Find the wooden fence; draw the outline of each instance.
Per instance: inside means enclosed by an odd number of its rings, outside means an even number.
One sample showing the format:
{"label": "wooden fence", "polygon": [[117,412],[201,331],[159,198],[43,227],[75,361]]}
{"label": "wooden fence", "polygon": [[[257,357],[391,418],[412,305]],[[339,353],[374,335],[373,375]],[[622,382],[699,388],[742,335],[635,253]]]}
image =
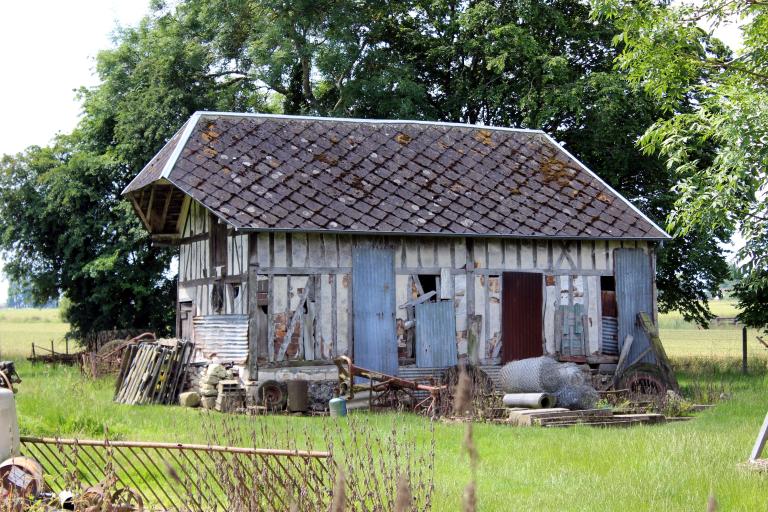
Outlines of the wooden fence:
{"label": "wooden fence", "polygon": [[146,510],[198,511],[283,511],[295,507],[300,511],[328,510],[332,499],[334,465],[330,452],[264,449],[182,444],[21,437],[22,455],[36,459],[43,467],[47,486],[56,492],[78,486],[82,489],[111,479],[116,482],[109,492],[115,492],[127,487],[134,489],[141,496]]}

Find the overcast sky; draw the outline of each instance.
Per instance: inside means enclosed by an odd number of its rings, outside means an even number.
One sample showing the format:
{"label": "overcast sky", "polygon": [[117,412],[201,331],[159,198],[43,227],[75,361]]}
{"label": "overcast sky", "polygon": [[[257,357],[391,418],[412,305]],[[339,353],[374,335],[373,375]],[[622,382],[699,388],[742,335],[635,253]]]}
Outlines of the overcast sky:
{"label": "overcast sky", "polygon": [[[135,25],[148,10],[149,0],[26,0],[3,2],[0,24],[0,69],[4,70],[4,76],[0,83],[0,96],[3,106],[4,120],[0,125],[0,154],[15,153],[30,145],[46,145],[57,132],[67,132],[76,125],[81,108],[75,98],[74,90],[83,85],[95,85],[94,70],[94,58],[97,52],[111,45],[110,35],[117,26]],[[739,36],[737,29],[731,25],[717,34],[733,46],[737,44]],[[7,295],[7,282],[0,280],[0,304],[4,303]]]}

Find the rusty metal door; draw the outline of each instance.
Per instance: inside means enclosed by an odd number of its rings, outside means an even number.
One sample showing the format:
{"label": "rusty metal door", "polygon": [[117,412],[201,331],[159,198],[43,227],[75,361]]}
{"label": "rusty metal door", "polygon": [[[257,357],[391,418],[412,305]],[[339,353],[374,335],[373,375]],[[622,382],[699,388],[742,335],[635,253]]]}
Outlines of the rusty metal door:
{"label": "rusty metal door", "polygon": [[[628,363],[632,361],[650,345],[650,341],[644,330],[638,325],[637,318],[638,313],[646,311],[653,319],[653,279],[650,256],[640,249],[615,249],[614,254],[614,270],[616,290],[616,300],[618,312],[618,335],[619,353],[622,349],[627,335],[631,334],[634,338],[628,358]],[[655,357],[650,353],[642,358],[643,362],[655,363]]]}
{"label": "rusty metal door", "polygon": [[398,362],[395,311],[394,251],[390,248],[368,244],[362,244],[354,247],[352,257],[352,285],[354,350],[353,355],[355,364],[365,368],[397,376]]}
{"label": "rusty metal door", "polygon": [[438,302],[427,302],[416,305],[415,312],[416,328],[415,340],[416,366],[422,368],[446,368],[457,364],[457,346],[455,312],[453,300],[447,300]]}
{"label": "rusty metal door", "polygon": [[525,358],[540,356],[543,354],[543,277],[541,273],[510,272],[504,272],[502,276],[502,363]]}

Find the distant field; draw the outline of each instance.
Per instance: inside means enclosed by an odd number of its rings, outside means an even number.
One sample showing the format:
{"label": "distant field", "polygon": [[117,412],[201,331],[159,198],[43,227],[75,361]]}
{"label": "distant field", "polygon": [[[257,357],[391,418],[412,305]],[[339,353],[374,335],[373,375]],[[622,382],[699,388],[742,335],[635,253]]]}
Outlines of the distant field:
{"label": "distant field", "polygon": [[[742,329],[738,326],[726,325],[702,329],[691,323],[684,321],[681,314],[673,312],[660,315],[659,320],[661,340],[668,354],[672,357],[684,357],[689,356],[727,358],[741,358],[742,344]],[[715,315],[722,318],[731,318],[736,316],[739,312],[735,301],[731,299],[710,301],[710,308]],[[756,336],[759,332],[751,328],[748,332],[747,344],[749,356],[768,358],[768,350],[757,341]]]}
{"label": "distant field", "polygon": [[65,347],[64,336],[69,329],[69,324],[62,322],[57,309],[0,309],[0,358],[23,358],[29,356],[32,343],[50,348],[53,339],[55,350],[64,351]]}

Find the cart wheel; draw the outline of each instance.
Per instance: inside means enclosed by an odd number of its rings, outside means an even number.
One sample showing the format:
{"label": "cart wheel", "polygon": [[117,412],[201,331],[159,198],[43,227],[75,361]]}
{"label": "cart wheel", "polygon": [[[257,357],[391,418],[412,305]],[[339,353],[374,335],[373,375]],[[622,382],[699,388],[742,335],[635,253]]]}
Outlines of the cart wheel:
{"label": "cart wheel", "polygon": [[620,379],[619,388],[628,389],[633,395],[659,396],[664,395],[669,389],[662,376],[659,370],[655,365],[647,364],[641,364],[629,368]]}
{"label": "cart wheel", "polygon": [[137,491],[131,488],[126,487],[117,490],[112,496],[112,505],[114,510],[125,511],[125,512],[132,511],[140,512],[143,511],[143,500]]}
{"label": "cart wheel", "polygon": [[281,410],[285,408],[287,401],[287,394],[285,386],[280,382],[273,380],[269,380],[262,383],[257,390],[257,398],[260,404],[264,406],[269,410]]}

